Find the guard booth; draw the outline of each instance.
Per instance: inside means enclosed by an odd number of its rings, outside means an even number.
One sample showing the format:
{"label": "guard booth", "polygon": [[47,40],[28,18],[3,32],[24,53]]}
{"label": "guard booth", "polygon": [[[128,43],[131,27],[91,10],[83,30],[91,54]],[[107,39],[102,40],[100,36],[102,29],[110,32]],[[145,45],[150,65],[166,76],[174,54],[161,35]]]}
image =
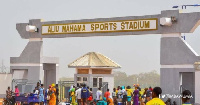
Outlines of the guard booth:
{"label": "guard booth", "polygon": [[113,69],[121,68],[122,67],[107,57],[99,53],[95,52],[90,52],[86,54],[77,59],[68,65],[68,67],[77,69],[76,70],[76,72],[74,75],[74,82],[76,86],[78,86],[83,83],[84,83],[88,86],[93,89],[94,97],[98,88],[101,87],[103,92],[108,88],[111,90],[114,88],[114,74],[112,73]]}

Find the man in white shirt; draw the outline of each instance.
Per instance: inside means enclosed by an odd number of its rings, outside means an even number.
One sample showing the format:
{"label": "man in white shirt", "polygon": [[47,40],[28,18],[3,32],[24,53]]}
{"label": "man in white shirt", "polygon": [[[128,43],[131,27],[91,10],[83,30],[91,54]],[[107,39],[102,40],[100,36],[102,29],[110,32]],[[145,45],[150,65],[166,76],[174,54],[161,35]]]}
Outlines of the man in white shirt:
{"label": "man in white shirt", "polygon": [[102,92],[100,87],[96,93],[96,98],[97,102],[100,100],[102,100]]}
{"label": "man in white shirt", "polygon": [[34,94],[37,94],[38,96],[39,92],[39,91],[37,87],[35,87],[34,92],[33,90]]}
{"label": "man in white shirt", "polygon": [[78,105],[81,105],[81,92],[82,86],[81,88],[80,86],[78,90],[76,90],[76,94]]}

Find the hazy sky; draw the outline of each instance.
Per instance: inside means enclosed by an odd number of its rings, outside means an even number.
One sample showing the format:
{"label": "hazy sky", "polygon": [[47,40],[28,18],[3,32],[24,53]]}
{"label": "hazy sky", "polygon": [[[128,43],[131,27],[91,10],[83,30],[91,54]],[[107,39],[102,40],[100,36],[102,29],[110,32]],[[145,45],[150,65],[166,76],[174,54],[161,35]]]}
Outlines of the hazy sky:
{"label": "hazy sky", "polygon": [[[16,23],[28,23],[29,19],[44,19],[44,21],[76,20],[81,19],[104,18],[112,17],[131,16],[150,15],[155,14],[159,14],[163,10],[171,10],[173,5],[194,4],[199,4],[200,1],[196,0],[97,0],[32,0],[0,0],[0,29],[1,33],[0,48],[0,60],[4,60],[4,64],[9,68],[10,57],[18,57],[25,47],[28,41],[29,40],[22,39],[16,30]],[[88,52],[99,52],[110,58],[122,66],[122,68],[116,71],[123,71],[129,74],[144,72],[148,72],[152,70],[157,70],[159,73],[160,65],[160,35],[147,35],[125,36],[120,36],[96,37],[74,38],[50,39],[43,39],[44,43],[44,56],[60,57],[60,77],[72,77],[74,73],[75,69],[69,69],[67,65],[79,57]],[[186,40],[194,49],[198,53],[200,53],[200,37],[199,33],[200,28],[197,28],[195,32],[191,34],[186,34]],[[200,11],[200,7],[188,7],[186,11]]]}

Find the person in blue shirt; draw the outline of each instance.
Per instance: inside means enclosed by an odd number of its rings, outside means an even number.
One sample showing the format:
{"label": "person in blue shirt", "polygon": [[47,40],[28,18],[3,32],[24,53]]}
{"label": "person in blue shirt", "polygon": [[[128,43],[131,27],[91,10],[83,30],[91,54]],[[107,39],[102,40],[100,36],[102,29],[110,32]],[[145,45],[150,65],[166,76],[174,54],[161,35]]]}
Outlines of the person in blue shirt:
{"label": "person in blue shirt", "polygon": [[89,91],[87,87],[86,88],[86,84],[83,84],[83,88],[81,90],[81,98],[83,102],[83,105],[87,105],[87,100],[89,97]]}
{"label": "person in blue shirt", "polygon": [[44,103],[44,92],[45,94],[44,88],[42,83],[41,86],[39,89],[39,96],[40,104],[43,105]]}
{"label": "person in blue shirt", "polygon": [[191,92],[188,90],[184,90],[182,93],[182,104],[192,104],[190,102],[190,98],[192,98]]}

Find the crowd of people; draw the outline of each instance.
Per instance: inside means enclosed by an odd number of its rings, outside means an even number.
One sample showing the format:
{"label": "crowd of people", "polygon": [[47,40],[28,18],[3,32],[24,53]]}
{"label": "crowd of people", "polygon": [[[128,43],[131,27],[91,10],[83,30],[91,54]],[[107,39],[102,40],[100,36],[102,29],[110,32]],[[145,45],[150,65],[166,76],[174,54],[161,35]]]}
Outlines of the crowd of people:
{"label": "crowd of people", "polygon": [[[140,88],[139,83],[138,85],[134,85],[134,88],[131,88],[131,86],[126,86],[128,87],[122,86],[118,86],[118,87],[113,89],[113,92],[110,92],[109,88],[105,93],[102,93],[101,88],[98,88],[95,95],[93,95],[92,90],[93,89],[85,86],[87,85],[84,84],[82,85],[78,87],[73,86],[69,91],[70,99],[69,99],[71,104],[74,105],[177,105],[175,101],[172,104],[169,100],[171,99],[169,99],[165,102],[161,99],[160,98],[161,93],[162,95],[162,90],[160,87],[156,87],[152,88],[151,87],[143,89]],[[190,102],[190,98],[186,96],[191,96],[191,92],[189,90],[185,90],[184,92],[183,90],[182,97],[183,95],[182,102],[184,104],[191,104]]]}
{"label": "crowd of people", "polygon": [[[68,102],[73,105],[176,105],[176,102],[171,103],[171,100],[169,99],[165,102],[161,99],[160,98],[161,93],[162,95],[162,90],[160,87],[156,87],[152,88],[151,87],[143,89],[140,88],[139,83],[138,85],[134,85],[134,88],[131,88],[131,86],[126,86],[128,87],[122,86],[118,86],[117,88],[113,88],[113,90],[111,93],[109,89],[104,93],[103,94],[101,87],[95,92],[97,93],[93,95],[92,88],[87,87],[86,84],[83,84],[78,87],[72,86],[70,90],[69,89],[69,94],[70,98]],[[49,85],[49,89],[44,89],[44,85],[38,82],[32,94],[37,95],[40,101],[39,105],[58,105],[59,101],[58,98],[59,92],[58,85],[56,84]],[[9,86],[7,91],[6,89],[6,96],[7,100],[12,100],[12,95],[19,96],[20,94],[19,90],[17,86],[15,86],[15,91],[13,92]],[[185,104],[191,104],[190,99],[191,93],[189,90],[185,90],[182,94],[182,103]],[[14,102],[18,105],[21,104],[18,102]]]}
{"label": "crowd of people", "polygon": [[[45,89],[43,84],[41,84],[38,82],[35,88],[32,93],[26,95],[35,96],[39,99],[39,103],[37,104],[42,105],[58,105],[59,101],[58,97],[59,93],[58,84],[54,85],[56,84],[48,85],[50,86],[46,89]],[[17,85],[16,87],[15,85],[15,91],[13,92],[10,88],[9,86],[8,89],[6,91],[6,100],[8,103],[8,105],[13,105],[13,103],[16,103],[16,105],[20,105],[20,102],[15,102],[15,98],[14,100],[13,95],[16,96],[20,96],[20,92]]]}
{"label": "crowd of people", "polygon": [[34,94],[38,95],[39,99],[40,105],[58,105],[59,101],[58,97],[59,95],[59,91],[58,84],[55,84],[49,85],[50,86],[46,89],[44,89],[44,85],[39,83],[38,81],[37,85],[33,91]]}
{"label": "crowd of people", "polygon": [[[8,105],[13,105],[15,102],[13,96],[19,96],[19,91],[18,86],[15,86],[15,91],[13,92],[10,87],[7,88],[6,93],[6,100],[3,101],[6,103],[8,103]],[[16,104],[17,105],[19,105],[18,101]]]}

